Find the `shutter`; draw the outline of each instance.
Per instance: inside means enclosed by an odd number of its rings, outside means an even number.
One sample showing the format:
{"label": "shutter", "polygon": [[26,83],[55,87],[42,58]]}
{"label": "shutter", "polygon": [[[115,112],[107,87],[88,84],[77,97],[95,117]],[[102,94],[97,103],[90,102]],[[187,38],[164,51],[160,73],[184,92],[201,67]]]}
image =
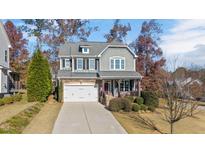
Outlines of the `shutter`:
{"label": "shutter", "polygon": [[77,68],[77,59],[75,57],[74,62],[74,70],[78,69]]}
{"label": "shutter", "polygon": [[62,67],[65,68],[65,59],[62,59]]}
{"label": "shutter", "polygon": [[98,70],[98,59],[95,59],[95,69]]}
{"label": "shutter", "polygon": [[83,58],[83,69],[86,69],[86,60],[87,59]]}
{"label": "shutter", "polygon": [[87,60],[87,69],[89,69],[89,59],[85,59]]}

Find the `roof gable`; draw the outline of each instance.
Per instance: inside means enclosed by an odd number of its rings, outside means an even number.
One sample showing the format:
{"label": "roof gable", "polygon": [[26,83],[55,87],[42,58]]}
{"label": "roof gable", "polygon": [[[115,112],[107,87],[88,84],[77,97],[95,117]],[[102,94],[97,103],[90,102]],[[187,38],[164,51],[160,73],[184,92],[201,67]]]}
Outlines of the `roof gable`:
{"label": "roof gable", "polygon": [[109,45],[99,53],[98,57],[102,57],[101,56],[108,48],[113,47],[120,48],[124,48],[128,49],[128,50],[134,57],[138,57],[137,56],[127,45],[110,45],[112,44]]}

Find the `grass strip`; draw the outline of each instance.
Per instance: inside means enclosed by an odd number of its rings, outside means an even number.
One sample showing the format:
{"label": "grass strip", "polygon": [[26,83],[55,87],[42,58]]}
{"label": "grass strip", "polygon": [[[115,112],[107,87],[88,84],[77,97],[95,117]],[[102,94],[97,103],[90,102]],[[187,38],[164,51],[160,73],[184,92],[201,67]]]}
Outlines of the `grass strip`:
{"label": "grass strip", "polygon": [[41,107],[45,104],[41,103],[38,103],[34,105],[30,107],[29,107],[18,114],[14,116],[6,121],[0,124],[0,134],[21,134],[22,132],[25,128],[31,121],[36,114],[38,114],[41,109]]}

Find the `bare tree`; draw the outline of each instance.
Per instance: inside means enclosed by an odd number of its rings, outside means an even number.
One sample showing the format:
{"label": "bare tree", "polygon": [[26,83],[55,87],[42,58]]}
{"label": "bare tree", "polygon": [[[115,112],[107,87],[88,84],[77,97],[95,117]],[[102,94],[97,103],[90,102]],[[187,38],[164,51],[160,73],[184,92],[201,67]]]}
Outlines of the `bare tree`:
{"label": "bare tree", "polygon": [[[171,72],[170,75],[170,76],[164,79],[164,97],[166,101],[166,104],[164,110],[164,119],[169,123],[170,127],[170,133],[173,134],[174,132],[174,124],[182,119],[183,119],[189,116],[192,116],[194,112],[197,108],[196,103],[195,105],[191,99],[190,100],[188,88],[179,82]],[[176,70],[177,58],[175,58],[173,62],[173,69]]]}

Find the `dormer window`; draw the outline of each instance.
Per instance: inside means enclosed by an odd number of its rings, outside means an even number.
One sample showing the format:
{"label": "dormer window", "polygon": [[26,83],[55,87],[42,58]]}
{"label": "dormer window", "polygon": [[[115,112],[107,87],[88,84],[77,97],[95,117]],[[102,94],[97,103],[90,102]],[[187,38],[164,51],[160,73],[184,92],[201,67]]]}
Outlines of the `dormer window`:
{"label": "dormer window", "polygon": [[89,52],[89,48],[87,47],[82,47],[82,53],[84,54],[88,54]]}

